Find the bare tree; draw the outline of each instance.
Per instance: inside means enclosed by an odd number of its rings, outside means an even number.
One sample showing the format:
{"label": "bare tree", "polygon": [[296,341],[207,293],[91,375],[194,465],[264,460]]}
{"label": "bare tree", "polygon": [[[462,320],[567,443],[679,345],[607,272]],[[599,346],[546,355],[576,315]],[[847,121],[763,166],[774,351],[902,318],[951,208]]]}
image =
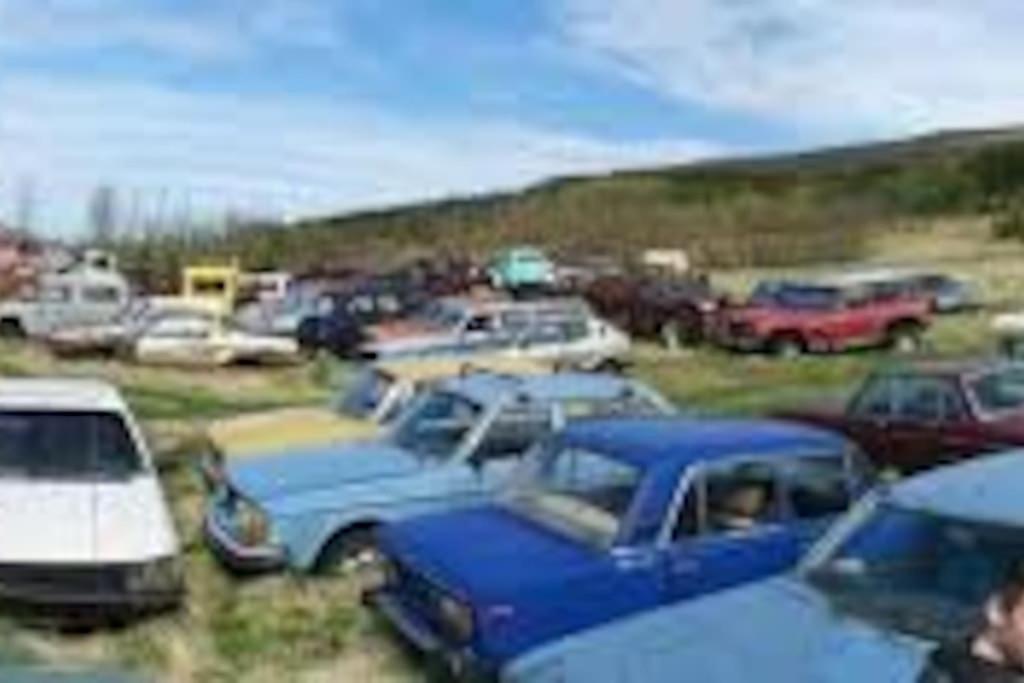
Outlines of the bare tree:
{"label": "bare tree", "polygon": [[103,184],[96,187],[89,200],[89,217],[92,239],[94,243],[100,246],[110,246],[114,240],[117,229],[118,211],[116,190],[112,186]]}
{"label": "bare tree", "polygon": [[15,227],[26,233],[33,232],[35,224],[37,196],[34,182],[31,178],[25,177],[19,181],[17,192],[15,211]]}

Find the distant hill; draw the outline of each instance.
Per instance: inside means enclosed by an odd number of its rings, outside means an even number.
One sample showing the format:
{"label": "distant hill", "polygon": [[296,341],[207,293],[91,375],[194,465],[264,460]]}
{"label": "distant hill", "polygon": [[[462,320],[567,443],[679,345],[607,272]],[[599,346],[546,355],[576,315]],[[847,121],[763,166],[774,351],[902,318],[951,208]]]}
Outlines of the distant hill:
{"label": "distant hill", "polygon": [[[249,226],[218,235],[162,236],[159,251],[164,260],[149,267],[164,267],[169,252],[183,260],[200,251],[209,257],[236,255],[249,267],[287,267],[299,270],[326,263],[374,264],[440,249],[483,255],[504,244],[533,243],[566,253],[598,252],[625,257],[647,247],[684,247],[708,267],[785,264],[857,258],[870,232],[942,215],[1006,211],[1024,192],[1024,127],[993,130],[942,132],[918,138],[781,155],[716,161],[594,176],[553,179],[520,192],[448,200],[309,220],[287,226]],[[153,256],[155,244],[138,242],[124,246],[127,262]]]}

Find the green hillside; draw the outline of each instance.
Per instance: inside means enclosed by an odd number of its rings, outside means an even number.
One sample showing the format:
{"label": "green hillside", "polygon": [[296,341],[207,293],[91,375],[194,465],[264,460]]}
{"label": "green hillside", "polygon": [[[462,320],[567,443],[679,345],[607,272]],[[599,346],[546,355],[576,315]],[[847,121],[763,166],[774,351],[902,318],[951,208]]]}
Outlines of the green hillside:
{"label": "green hillside", "polygon": [[625,257],[645,247],[684,247],[706,267],[786,265],[858,258],[871,234],[943,216],[993,214],[1004,232],[1019,232],[1018,197],[1024,196],[1024,128],[946,133],[907,140],[781,156],[720,161],[600,176],[556,179],[521,192],[436,202],[311,220],[288,226],[264,225],[239,226],[223,233],[195,232],[127,240],[122,246],[125,261],[140,270],[169,277],[185,259],[237,256],[249,268],[281,267],[302,270],[319,266],[391,261],[443,247],[451,251],[484,254],[503,244],[536,243],[570,255],[591,252]]}

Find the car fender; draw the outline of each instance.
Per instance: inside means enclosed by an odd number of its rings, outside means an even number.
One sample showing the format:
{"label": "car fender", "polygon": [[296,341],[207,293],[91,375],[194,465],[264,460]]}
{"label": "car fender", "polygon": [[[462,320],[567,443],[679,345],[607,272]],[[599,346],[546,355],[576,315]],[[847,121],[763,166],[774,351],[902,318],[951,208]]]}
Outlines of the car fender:
{"label": "car fender", "polygon": [[347,501],[344,505],[331,508],[315,499],[308,499],[300,510],[284,514],[272,514],[278,541],[285,549],[291,566],[299,571],[308,571],[313,567],[326,544],[338,534],[356,526],[394,522],[410,516],[442,510],[462,504],[483,500],[486,495],[482,490],[477,496],[460,497],[453,491],[429,490],[425,487],[396,483],[390,486],[382,486],[382,482],[374,482],[371,487],[354,487],[348,490],[336,490],[325,492],[333,499]]}

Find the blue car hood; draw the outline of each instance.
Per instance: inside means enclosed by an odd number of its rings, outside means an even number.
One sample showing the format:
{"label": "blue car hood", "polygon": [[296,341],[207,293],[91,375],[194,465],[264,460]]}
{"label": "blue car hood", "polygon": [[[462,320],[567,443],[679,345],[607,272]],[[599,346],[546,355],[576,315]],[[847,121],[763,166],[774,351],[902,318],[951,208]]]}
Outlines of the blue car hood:
{"label": "blue car hood", "polygon": [[278,454],[236,461],[229,464],[227,472],[231,486],[243,496],[257,502],[265,502],[296,494],[387,477],[406,475],[419,469],[420,465],[414,454],[383,442],[358,442],[340,446],[336,445],[305,448]]}
{"label": "blue car hood", "polygon": [[565,587],[565,574],[585,572],[599,566],[599,552],[530,520],[501,505],[486,505],[412,519],[384,531],[384,546],[447,589],[477,601],[508,601],[541,582]]}
{"label": "blue car hood", "polygon": [[891,683],[915,683],[931,646],[920,640],[875,629],[866,623],[837,614],[819,593],[791,578],[781,578],[650,613],[567,638],[534,651],[512,663],[510,681],[529,681],[541,671],[559,670],[566,680],[618,683],[652,683],[675,680],[676,672],[686,671],[688,679],[705,683],[746,683],[755,671],[757,680],[793,683],[862,683],[872,681]]}

